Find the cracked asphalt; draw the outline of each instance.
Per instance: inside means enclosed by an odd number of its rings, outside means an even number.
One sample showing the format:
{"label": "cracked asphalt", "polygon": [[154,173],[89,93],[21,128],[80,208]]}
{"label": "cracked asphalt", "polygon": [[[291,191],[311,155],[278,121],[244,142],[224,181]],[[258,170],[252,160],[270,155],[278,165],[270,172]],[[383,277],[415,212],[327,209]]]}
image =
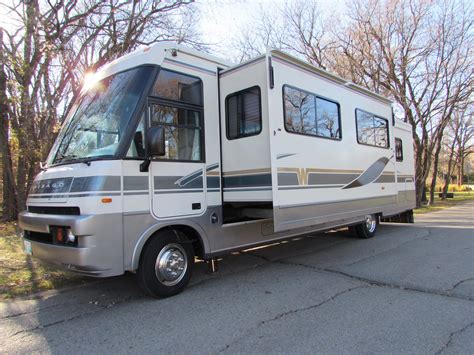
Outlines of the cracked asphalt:
{"label": "cracked asphalt", "polygon": [[0,353],[158,353],[381,353],[454,354],[474,354],[474,202],[444,210],[418,216],[414,225],[381,224],[376,238],[365,240],[357,239],[344,230],[315,235],[228,256],[220,261],[218,274],[209,274],[204,263],[197,264],[190,286],[181,294],[172,298],[156,300],[145,297],[139,292],[132,275],[95,282],[86,286],[41,294],[31,298],[0,303]]}

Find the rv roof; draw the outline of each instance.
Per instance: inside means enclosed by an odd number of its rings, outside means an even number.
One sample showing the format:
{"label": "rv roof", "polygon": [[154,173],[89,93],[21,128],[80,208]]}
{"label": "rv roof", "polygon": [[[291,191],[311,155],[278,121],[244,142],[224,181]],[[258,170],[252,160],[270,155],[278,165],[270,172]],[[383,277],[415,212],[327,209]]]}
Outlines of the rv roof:
{"label": "rv roof", "polygon": [[270,52],[272,56],[278,57],[284,60],[316,74],[334,82],[345,86],[353,90],[374,98],[384,102],[388,104],[392,104],[391,100],[379,94],[373,92],[363,87],[334,74],[310,64],[279,50],[271,49]]}
{"label": "rv roof", "polygon": [[140,65],[147,64],[156,64],[161,65],[166,54],[166,52],[173,51],[177,51],[208,62],[213,63],[221,67],[227,68],[233,64],[229,62],[203,52],[169,41],[164,41],[145,47],[141,47],[130,53],[120,57],[106,65],[96,74],[99,78]]}

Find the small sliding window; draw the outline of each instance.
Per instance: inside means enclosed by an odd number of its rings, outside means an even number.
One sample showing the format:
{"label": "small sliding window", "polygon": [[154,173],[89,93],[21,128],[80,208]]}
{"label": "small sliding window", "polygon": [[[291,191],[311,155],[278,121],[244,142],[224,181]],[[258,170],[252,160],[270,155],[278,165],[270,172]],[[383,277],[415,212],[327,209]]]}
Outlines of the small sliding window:
{"label": "small sliding window", "polygon": [[396,161],[401,162],[403,161],[403,144],[401,139],[399,138],[395,138],[395,151]]}
{"label": "small sliding window", "polygon": [[228,95],[226,99],[226,123],[227,127],[226,131],[227,137],[230,140],[257,135],[261,132],[262,128],[261,95],[259,86],[255,86],[250,88]]}
{"label": "small sliding window", "polygon": [[388,120],[377,116],[371,113],[364,111],[360,109],[356,109],[357,140],[359,144],[369,145],[377,147],[388,148],[389,146],[388,124]]}
{"label": "small sliding window", "polygon": [[339,140],[341,139],[340,108],[338,103],[315,95],[306,91],[285,85],[283,89],[284,114],[285,124],[285,128],[288,132],[293,133],[312,136]]}

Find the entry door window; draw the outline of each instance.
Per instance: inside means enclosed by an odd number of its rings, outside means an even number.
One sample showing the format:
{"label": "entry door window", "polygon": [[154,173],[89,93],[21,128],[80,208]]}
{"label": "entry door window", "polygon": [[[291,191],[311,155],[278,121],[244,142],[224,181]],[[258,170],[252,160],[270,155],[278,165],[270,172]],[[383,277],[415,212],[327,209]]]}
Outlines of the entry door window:
{"label": "entry door window", "polygon": [[202,135],[201,112],[196,110],[180,108],[176,107],[159,104],[152,104],[150,108],[151,122],[151,126],[162,125],[165,129],[165,155],[160,159],[187,161],[202,161]]}

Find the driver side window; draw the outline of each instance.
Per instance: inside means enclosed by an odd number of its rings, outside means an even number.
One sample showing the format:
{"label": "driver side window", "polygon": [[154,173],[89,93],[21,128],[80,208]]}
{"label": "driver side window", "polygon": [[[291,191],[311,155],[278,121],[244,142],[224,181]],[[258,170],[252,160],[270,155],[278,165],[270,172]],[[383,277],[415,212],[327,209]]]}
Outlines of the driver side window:
{"label": "driver side window", "polygon": [[145,121],[144,114],[142,114],[137,128],[132,138],[132,142],[127,152],[126,158],[145,158]]}

